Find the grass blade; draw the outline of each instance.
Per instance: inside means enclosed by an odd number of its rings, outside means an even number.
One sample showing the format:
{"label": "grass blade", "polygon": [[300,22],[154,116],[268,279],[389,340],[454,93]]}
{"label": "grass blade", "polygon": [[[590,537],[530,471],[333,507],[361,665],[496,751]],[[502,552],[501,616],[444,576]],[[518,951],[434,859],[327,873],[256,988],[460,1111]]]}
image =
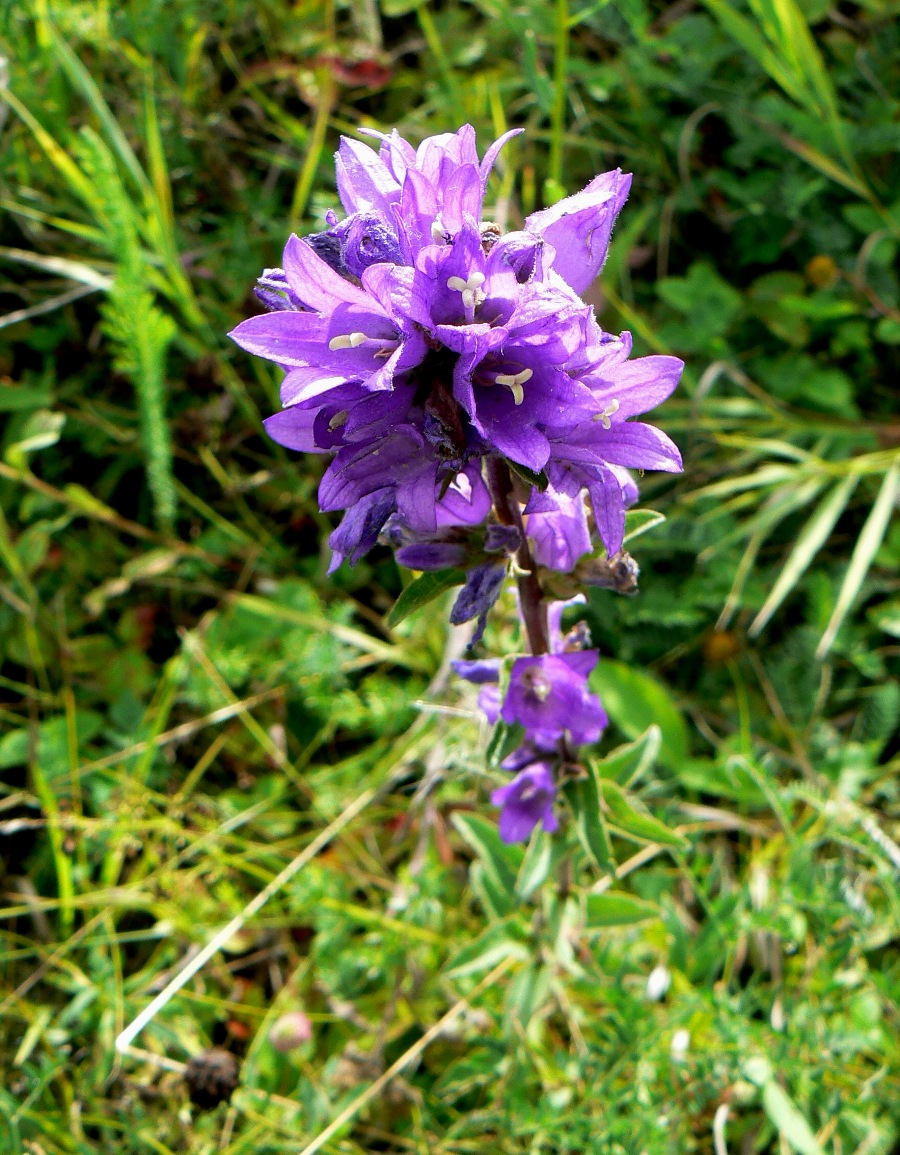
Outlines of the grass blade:
{"label": "grass blade", "polygon": [[93,210],[96,204],[96,198],[91,182],[67,153],[47,130],[42,126],[21,101],[8,89],[0,87],[0,99],[4,100],[27,126],[50,161],[61,174],[71,188],[87,207]]}
{"label": "grass blade", "polygon": [[91,75],[59,33],[51,21],[45,20],[53,50],[60,64],[72,83],[82,94],[97,117],[109,142],[134,181],[145,194],[150,192],[149,181],[125,135]]}
{"label": "grass blade", "polygon": [[[784,487],[771,495],[760,510],[742,528],[743,533],[749,532],[751,536],[735,573],[732,585],[715,628],[720,631],[726,629],[740,603],[746,581],[750,574],[760,549],[774,528],[795,510],[813,501],[823,484],[822,479],[812,478],[796,488]],[[721,544],[734,536],[726,535]]]}
{"label": "grass blade", "polygon": [[831,533],[834,526],[844,510],[857,484],[859,474],[851,473],[835,486],[804,526],[775,584],[749,629],[750,637],[756,637],[795,586]]}
{"label": "grass blade", "polygon": [[821,659],[827,655],[844,620],[864,581],[874,557],[882,542],[890,520],[900,488],[900,458],[898,458],[885,475],[877,498],[859,536],[831,618],[816,650],[816,656]]}
{"label": "grass blade", "polygon": [[750,20],[736,11],[724,0],[704,0],[704,5],[719,22],[728,34],[747,51],[777,84],[790,96],[803,106],[807,103],[807,95],[793,72],[778,55],[768,48],[759,31]]}
{"label": "grass blade", "polygon": [[112,285],[113,279],[81,261],[60,257],[49,256],[35,252],[14,248],[0,247],[0,260],[5,259],[37,268],[50,273],[60,275],[94,288],[108,290]]}

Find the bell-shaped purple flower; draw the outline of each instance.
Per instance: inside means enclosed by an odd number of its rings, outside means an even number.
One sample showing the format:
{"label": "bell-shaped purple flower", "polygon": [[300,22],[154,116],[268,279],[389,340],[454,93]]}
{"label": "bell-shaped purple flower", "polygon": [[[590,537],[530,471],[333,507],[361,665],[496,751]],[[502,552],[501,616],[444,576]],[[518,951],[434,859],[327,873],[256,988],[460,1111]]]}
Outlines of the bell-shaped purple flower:
{"label": "bell-shaped purple flower", "polygon": [[598,697],[589,691],[587,679],[598,658],[596,651],[587,651],[544,655],[517,659],[513,665],[509,684],[500,715],[509,724],[518,723],[524,727],[529,740],[541,749],[552,750],[565,735],[575,747],[598,741],[608,721]]}
{"label": "bell-shaped purple flower", "polygon": [[508,844],[527,840],[539,822],[547,833],[552,833],[559,827],[554,812],[555,785],[551,768],[546,762],[536,762],[520,772],[509,784],[495,790],[491,796],[492,804],[501,807],[499,823],[500,837]]}

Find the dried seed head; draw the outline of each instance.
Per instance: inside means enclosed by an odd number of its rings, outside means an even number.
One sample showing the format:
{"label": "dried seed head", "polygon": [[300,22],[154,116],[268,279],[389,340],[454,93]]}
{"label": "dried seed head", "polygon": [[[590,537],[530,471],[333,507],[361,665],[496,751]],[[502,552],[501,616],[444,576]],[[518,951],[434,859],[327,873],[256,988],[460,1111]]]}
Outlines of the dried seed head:
{"label": "dried seed head", "polygon": [[239,1077],[239,1064],[237,1058],[231,1053],[220,1048],[210,1048],[193,1057],[188,1063],[184,1075],[191,1103],[201,1110],[210,1110],[222,1102],[228,1101],[237,1086]]}

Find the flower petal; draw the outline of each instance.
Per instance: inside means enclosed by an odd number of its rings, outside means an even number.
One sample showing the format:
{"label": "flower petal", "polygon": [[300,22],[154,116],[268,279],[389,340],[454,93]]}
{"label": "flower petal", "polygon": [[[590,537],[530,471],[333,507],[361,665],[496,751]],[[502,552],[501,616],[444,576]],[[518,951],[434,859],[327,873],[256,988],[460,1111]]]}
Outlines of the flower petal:
{"label": "flower petal", "polygon": [[619,169],[596,176],[581,192],[564,199],[549,208],[532,214],[526,219],[525,227],[545,238],[557,250],[552,268],[577,292],[583,292],[597,276],[606,258],[613,224],[628,194],[632,177]]}

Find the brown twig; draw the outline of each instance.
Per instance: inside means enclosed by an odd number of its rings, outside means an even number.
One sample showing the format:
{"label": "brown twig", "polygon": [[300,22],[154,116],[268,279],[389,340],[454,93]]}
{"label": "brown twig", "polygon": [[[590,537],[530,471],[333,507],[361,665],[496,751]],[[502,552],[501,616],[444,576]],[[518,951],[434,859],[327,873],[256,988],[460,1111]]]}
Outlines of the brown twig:
{"label": "brown twig", "polygon": [[517,578],[521,612],[532,653],[537,655],[549,652],[549,636],[546,604],[527,539],[521,509],[513,491],[513,480],[508,466],[504,460],[490,456],[487,460],[488,485],[496,514],[502,524],[517,527],[520,537],[520,543],[516,558],[519,570]]}

